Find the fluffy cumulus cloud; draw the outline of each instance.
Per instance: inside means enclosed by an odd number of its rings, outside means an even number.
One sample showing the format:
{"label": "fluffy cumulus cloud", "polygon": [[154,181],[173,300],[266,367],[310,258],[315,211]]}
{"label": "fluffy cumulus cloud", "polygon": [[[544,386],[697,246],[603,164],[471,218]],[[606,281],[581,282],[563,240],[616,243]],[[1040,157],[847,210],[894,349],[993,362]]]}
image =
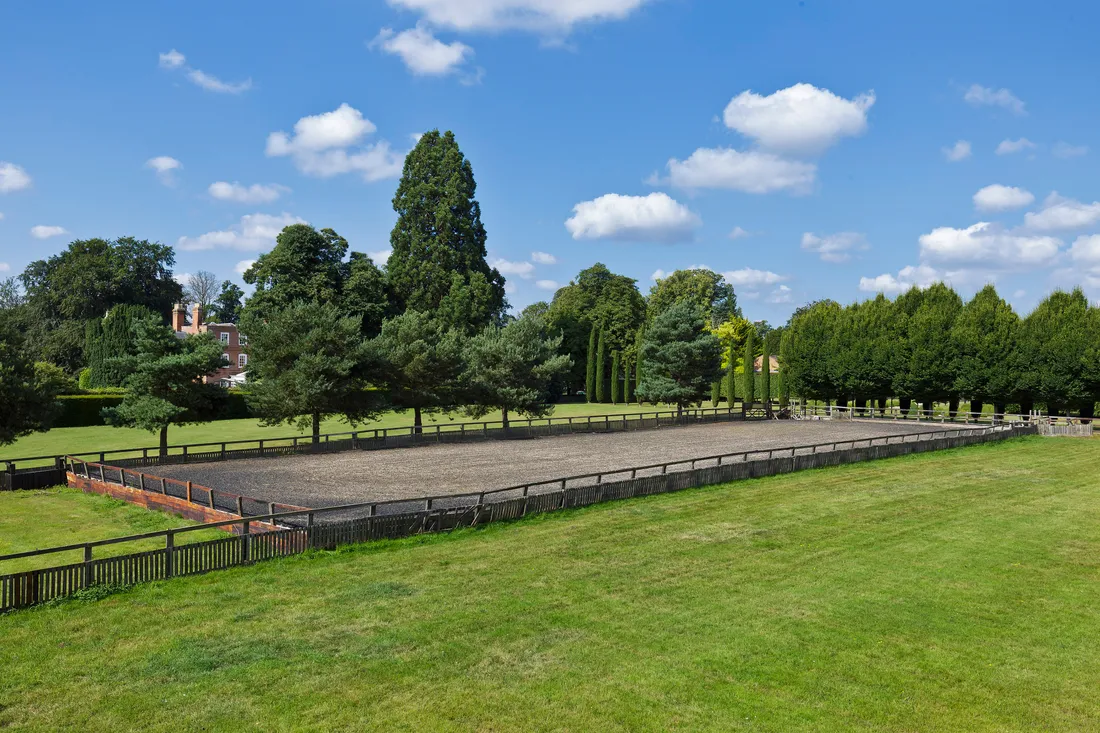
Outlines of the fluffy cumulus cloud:
{"label": "fluffy cumulus cloud", "polygon": [[1016,140],[1005,139],[999,143],[995,151],[997,155],[1009,155],[1021,152],[1025,150],[1033,149],[1037,146],[1027,138],[1022,137]]}
{"label": "fluffy cumulus cloud", "polygon": [[807,231],[802,237],[801,248],[806,251],[817,253],[822,261],[834,263],[842,263],[850,260],[852,251],[867,249],[868,245],[864,234],[856,232],[843,232],[826,235],[818,235]]}
{"label": "fluffy cumulus cloud", "polygon": [[66,229],[60,226],[42,225],[35,225],[30,231],[31,236],[39,240],[43,240],[58,236],[64,235],[68,233]]}
{"label": "fluffy cumulus cloud", "polygon": [[1060,196],[1054,191],[1044,202],[1042,210],[1035,212],[1030,212],[1025,215],[1025,227],[1030,230],[1042,232],[1072,230],[1090,227],[1100,222],[1100,201],[1089,204]]}
{"label": "fluffy cumulus cloud", "polygon": [[774,304],[786,304],[793,302],[793,291],[789,286],[783,285],[779,285],[766,297],[766,302]]}
{"label": "fluffy cumulus cloud", "polygon": [[4,262],[0,262],[0,272],[9,272],[11,268],[9,264]]}
{"label": "fluffy cumulus cloud", "polygon": [[170,186],[175,185],[175,173],[183,167],[181,161],[169,156],[157,156],[146,161],[145,167],[154,171],[162,184]]}
{"label": "fluffy cumulus cloud", "polygon": [[726,108],[723,116],[726,126],[754,140],[764,148],[785,152],[818,153],[837,143],[842,138],[862,135],[867,130],[867,113],[875,102],[874,92],[866,92],[849,100],[807,83],[800,83],[767,96],[745,91],[733,98]]}
{"label": "fluffy cumulus cloud", "polygon": [[531,252],[531,261],[538,264],[549,265],[557,264],[558,260],[555,256],[549,253],[538,251]]}
{"label": "fluffy cumulus cloud", "polygon": [[1028,206],[1034,202],[1035,198],[1033,194],[1026,190],[1018,187],[1012,187],[999,184],[994,184],[980,189],[973,197],[974,206],[980,211],[993,212],[1010,210]]}
{"label": "fluffy cumulus cloud", "polygon": [[663,193],[653,193],[646,196],[631,196],[615,194],[607,194],[596,199],[579,203],[573,209],[574,215],[566,221],[565,226],[574,239],[608,239],[628,241],[683,242],[692,240],[695,231],[701,224],[700,218],[685,206]]}
{"label": "fluffy cumulus cloud", "polygon": [[725,280],[736,287],[753,288],[758,288],[777,284],[787,280],[788,278],[775,272],[750,268],[742,268],[721,273]]}
{"label": "fluffy cumulus cloud", "polygon": [[372,251],[367,253],[373,262],[378,265],[384,265],[388,260],[392,252],[392,248],[387,248],[380,250]]}
{"label": "fluffy cumulus cloud", "polygon": [[20,166],[10,162],[0,161],[0,193],[8,193],[28,188],[31,184],[31,178],[24,169]]}
{"label": "fluffy cumulus cloud", "polygon": [[208,232],[197,237],[180,236],[176,247],[182,251],[197,251],[219,249],[226,249],[250,251],[262,251],[274,245],[276,237],[287,226],[297,223],[308,223],[302,219],[287,213],[272,215],[257,213],[243,216],[238,223],[226,229]]}
{"label": "fluffy cumulus cloud", "polygon": [[235,182],[231,183],[220,181],[211,184],[208,188],[209,195],[218,200],[249,204],[271,203],[277,200],[288,189],[277,184],[253,184],[248,186]]}
{"label": "fluffy cumulus cloud", "polygon": [[524,279],[530,279],[533,275],[535,267],[531,262],[514,262],[499,258],[489,260],[490,266],[495,268],[502,274],[506,276],[515,276]]}
{"label": "fluffy cumulus cloud", "polygon": [[415,28],[408,29],[398,33],[389,28],[383,28],[375,39],[370,43],[370,47],[379,49],[386,53],[398,56],[403,62],[411,73],[418,75],[439,76],[451,73],[462,67],[473,54],[472,48],[458,41],[446,43],[436,38],[430,29],[419,23]]}
{"label": "fluffy cumulus cloud", "polygon": [[893,294],[905,291],[914,286],[923,288],[943,279],[940,273],[930,266],[924,265],[903,267],[896,276],[891,274],[883,274],[873,278],[864,277],[860,279],[859,289],[864,292]]}
{"label": "fluffy cumulus cloud", "polygon": [[1096,274],[1100,274],[1100,235],[1079,236],[1074,242],[1069,251],[1070,256],[1075,265],[1083,269]]}
{"label": "fluffy cumulus cloud", "polygon": [[812,188],[816,174],[816,164],[786,159],[769,152],[749,151],[743,152],[728,148],[699,148],[686,160],[671,159],[668,163],[668,182],[681,189],[726,189],[758,194],[764,194],[784,190],[794,193],[806,193]]}
{"label": "fluffy cumulus cloud", "polygon": [[937,228],[919,238],[921,259],[925,262],[966,266],[978,266],[991,270],[1016,270],[1047,266],[1053,264],[1059,253],[1062,241],[1054,237],[1029,235],[1008,231],[993,223],[980,222],[964,229],[945,227]]}
{"label": "fluffy cumulus cloud", "polygon": [[1018,115],[1026,114],[1025,104],[1009,90],[1004,88],[995,90],[989,87],[984,87],[978,84],[974,84],[964,93],[964,100],[975,107],[992,106],[1006,109]]}
{"label": "fluffy cumulus cloud", "polygon": [[213,75],[187,65],[185,55],[174,49],[168,52],[159,54],[158,61],[160,67],[169,70],[178,70],[183,71],[187,79],[200,88],[217,93],[240,94],[252,88],[252,82],[251,78],[241,82],[226,82]]}
{"label": "fluffy cumulus cloud", "polygon": [[729,239],[734,241],[752,236],[751,233],[740,226],[735,226],[733,230],[727,235]]}
{"label": "fluffy cumulus cloud", "polygon": [[942,151],[946,159],[951,162],[958,162],[972,157],[972,147],[970,142],[963,140],[959,140],[953,146],[943,148]]}
{"label": "fluffy cumulus cloud", "polygon": [[553,292],[558,290],[560,286],[559,283],[553,280],[538,280],[535,284],[537,288],[544,290]]}
{"label": "fluffy cumulus cloud", "polygon": [[298,119],[292,134],[280,131],[269,134],[265,153],[270,157],[290,157],[301,172],[308,175],[328,177],[356,171],[368,182],[398,177],[401,173],[404,156],[392,151],[385,140],[374,144],[364,144],[364,139],[376,131],[377,127],[358,110],[345,103],[333,111]]}
{"label": "fluffy cumulus cloud", "polygon": [[1089,150],[1088,146],[1080,145],[1073,145],[1063,141],[1055,144],[1052,149],[1052,154],[1056,157],[1064,159],[1068,159],[1083,156],[1087,154]]}
{"label": "fluffy cumulus cloud", "polygon": [[242,275],[256,263],[256,259],[247,259],[238,262],[235,266],[234,270],[237,274]]}
{"label": "fluffy cumulus cloud", "polygon": [[568,33],[577,24],[623,19],[650,0],[387,0],[392,7],[416,12],[433,25],[468,31],[517,29],[556,34]]}

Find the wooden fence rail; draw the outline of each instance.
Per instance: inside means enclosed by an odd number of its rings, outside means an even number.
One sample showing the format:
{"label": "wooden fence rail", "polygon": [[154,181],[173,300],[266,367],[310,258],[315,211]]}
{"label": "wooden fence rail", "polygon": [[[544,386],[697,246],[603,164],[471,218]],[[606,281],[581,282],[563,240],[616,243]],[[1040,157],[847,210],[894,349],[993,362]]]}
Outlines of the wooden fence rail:
{"label": "wooden fence rail", "polygon": [[[0,562],[78,550],[84,553],[84,562],[0,575],[0,612],[64,598],[99,584],[121,586],[205,572],[321,548],[511,520],[538,513],[737,480],[963,446],[1036,433],[1035,425],[1015,425],[900,435],[762,451],[742,452],[570,477],[466,495],[429,497],[408,501],[381,502],[266,514],[157,532],[0,556]],[[92,555],[96,547],[160,538],[166,544],[160,549],[98,559]],[[239,535],[179,545],[176,537],[214,527],[236,527]],[[283,525],[282,529],[261,533],[250,532],[256,523]]]}

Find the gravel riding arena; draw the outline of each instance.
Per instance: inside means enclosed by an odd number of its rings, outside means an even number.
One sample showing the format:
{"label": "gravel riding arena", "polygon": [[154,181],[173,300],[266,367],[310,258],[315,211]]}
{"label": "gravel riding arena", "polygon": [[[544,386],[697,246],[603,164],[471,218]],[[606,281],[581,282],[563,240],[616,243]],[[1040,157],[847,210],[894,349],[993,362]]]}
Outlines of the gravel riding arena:
{"label": "gravel riding arena", "polygon": [[314,508],[485,491],[578,475],[746,451],[767,450],[941,430],[944,426],[926,423],[817,421],[750,421],[627,432],[437,445],[395,449],[250,459],[158,467],[157,474],[263,500]]}

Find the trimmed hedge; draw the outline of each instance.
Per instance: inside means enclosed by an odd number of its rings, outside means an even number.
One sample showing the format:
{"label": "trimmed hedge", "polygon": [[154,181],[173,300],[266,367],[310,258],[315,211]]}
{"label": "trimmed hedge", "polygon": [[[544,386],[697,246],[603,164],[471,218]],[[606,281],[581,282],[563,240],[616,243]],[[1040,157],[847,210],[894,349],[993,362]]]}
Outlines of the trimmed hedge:
{"label": "trimmed hedge", "polygon": [[[101,413],[103,408],[118,406],[123,401],[124,394],[116,392],[103,394],[69,395],[58,397],[63,408],[52,427],[81,427],[106,425]],[[238,419],[245,419],[254,417],[249,408],[246,399],[246,393],[231,391],[227,395],[223,408],[215,419],[219,420]]]}

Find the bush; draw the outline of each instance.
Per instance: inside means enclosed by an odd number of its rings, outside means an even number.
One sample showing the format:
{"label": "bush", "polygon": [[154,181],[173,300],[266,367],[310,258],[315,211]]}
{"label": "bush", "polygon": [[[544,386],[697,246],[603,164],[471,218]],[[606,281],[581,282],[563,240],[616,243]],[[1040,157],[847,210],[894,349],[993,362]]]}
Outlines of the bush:
{"label": "bush", "polygon": [[80,371],[78,381],[79,388],[86,391],[91,388],[91,369],[86,367]]}
{"label": "bush", "polygon": [[106,407],[116,407],[123,402],[123,394],[89,394],[85,395],[70,395],[58,397],[62,408],[60,414],[52,427],[80,427],[105,425],[106,423],[101,414],[102,409]]}

